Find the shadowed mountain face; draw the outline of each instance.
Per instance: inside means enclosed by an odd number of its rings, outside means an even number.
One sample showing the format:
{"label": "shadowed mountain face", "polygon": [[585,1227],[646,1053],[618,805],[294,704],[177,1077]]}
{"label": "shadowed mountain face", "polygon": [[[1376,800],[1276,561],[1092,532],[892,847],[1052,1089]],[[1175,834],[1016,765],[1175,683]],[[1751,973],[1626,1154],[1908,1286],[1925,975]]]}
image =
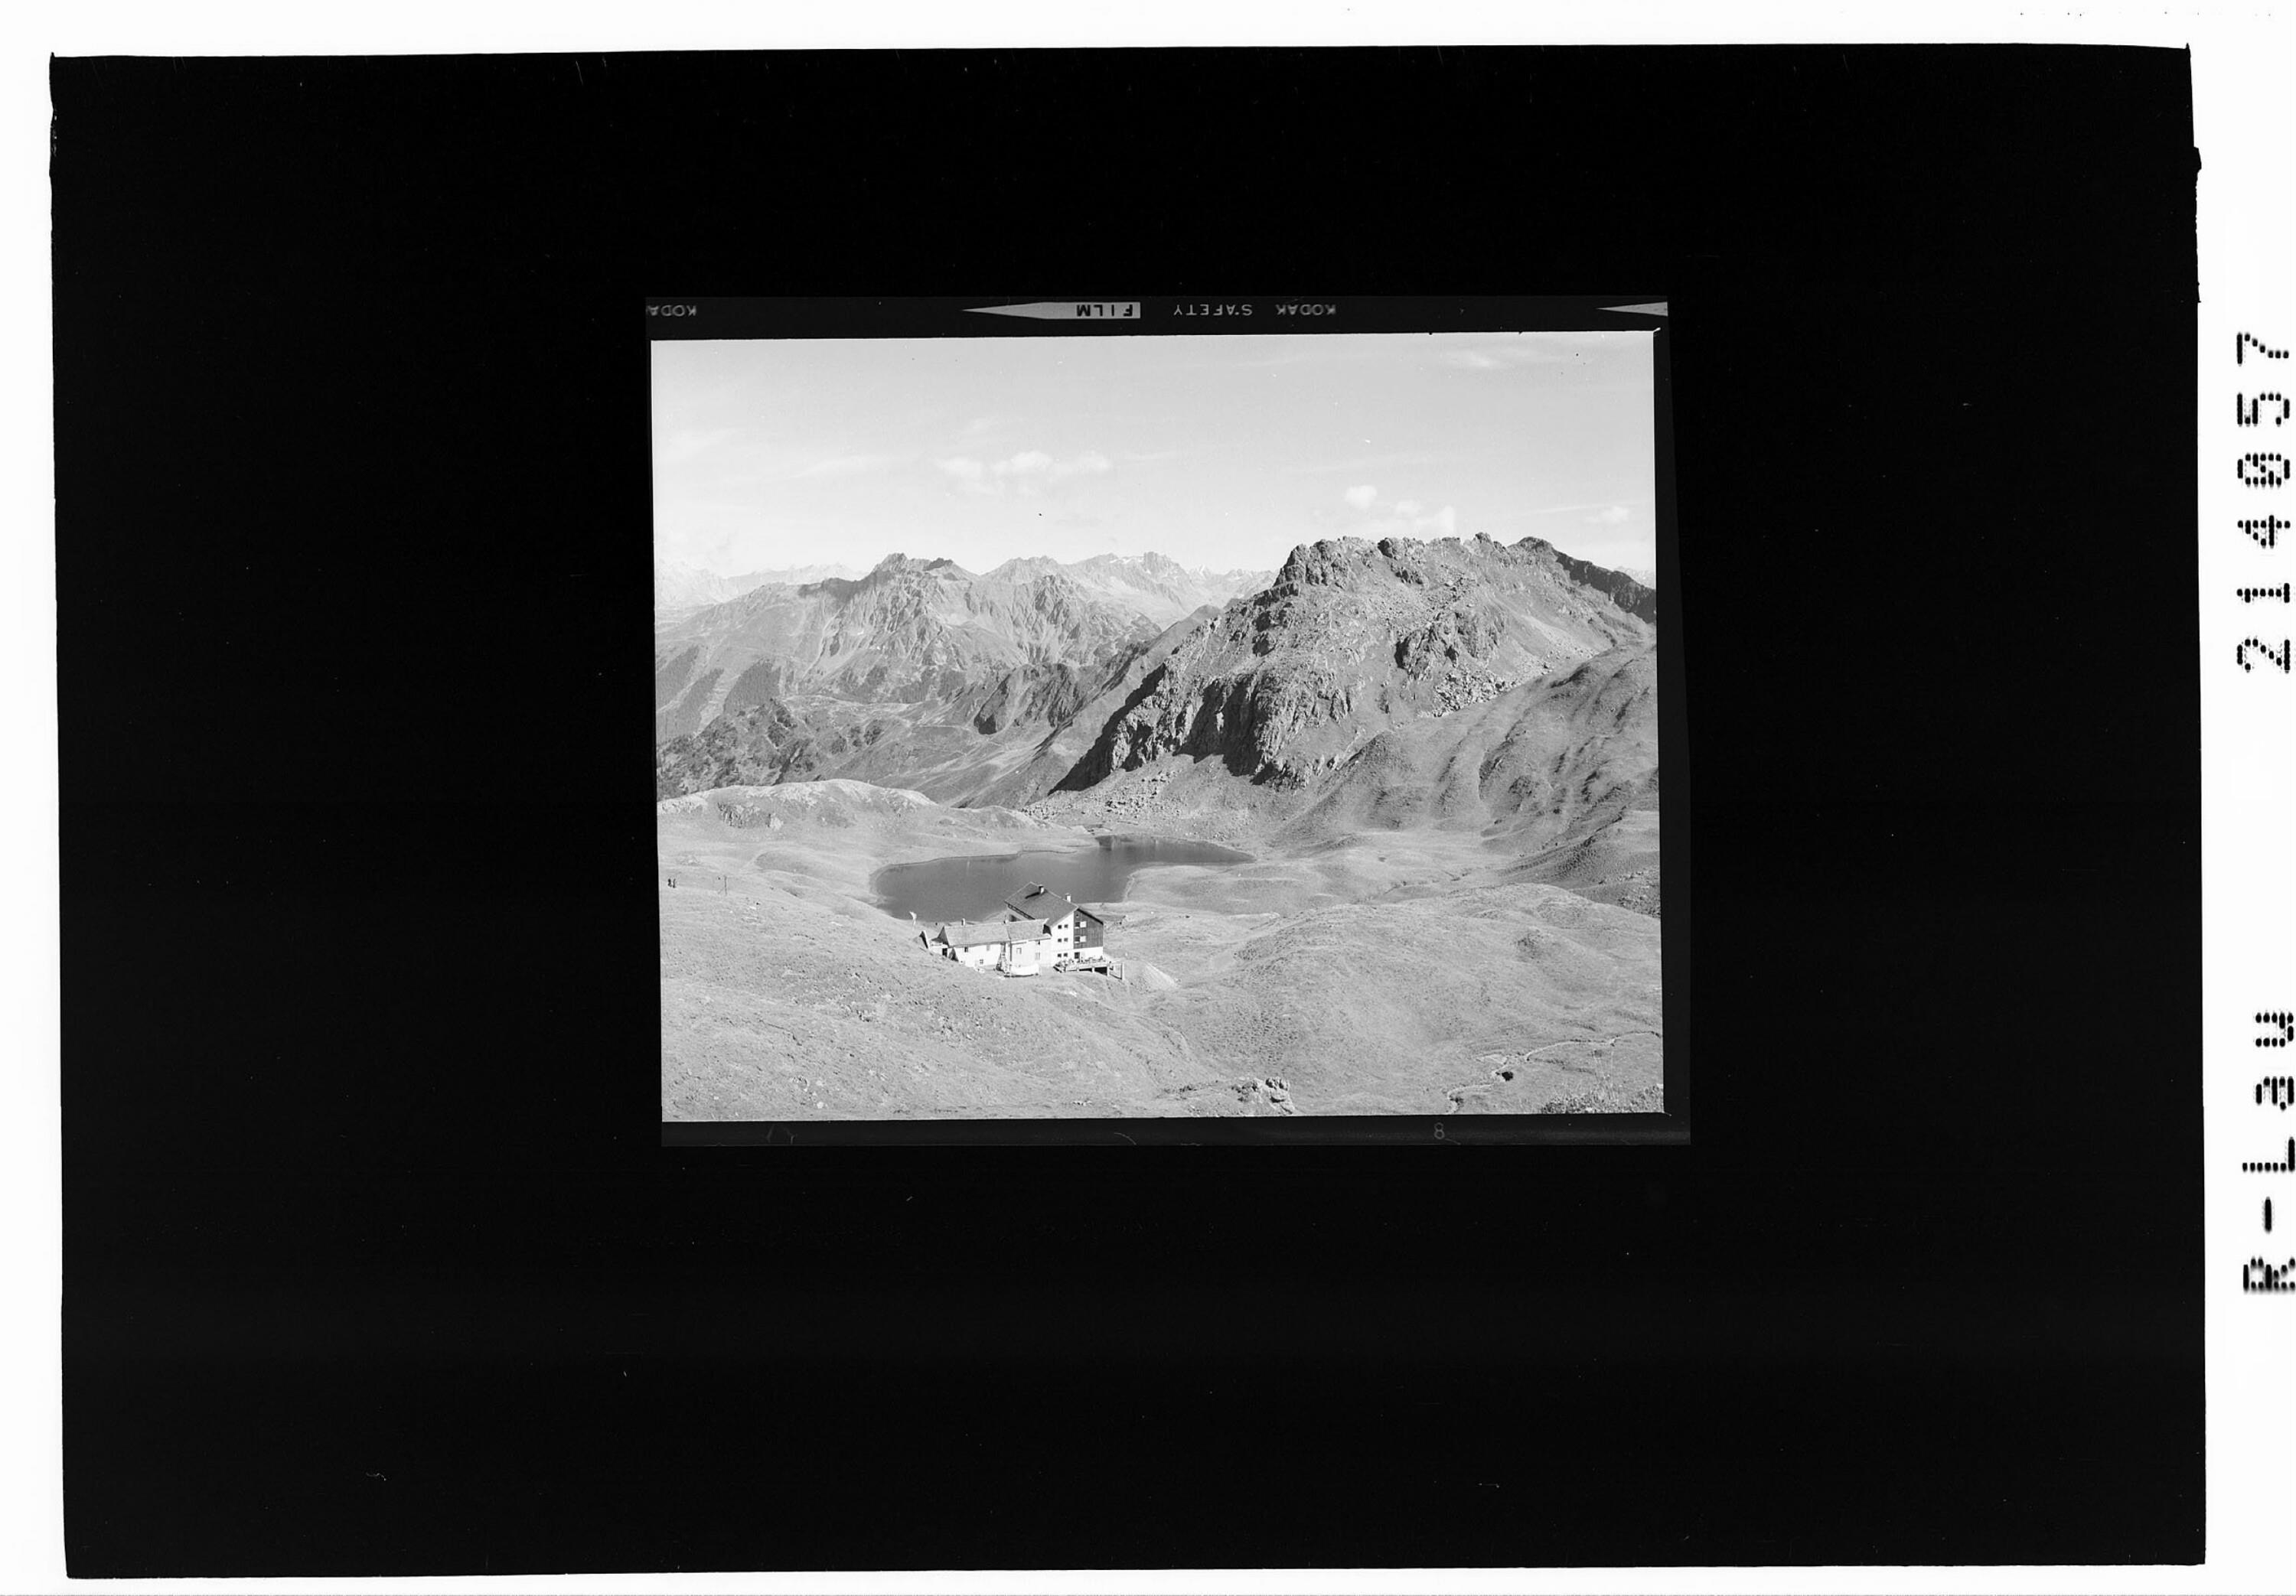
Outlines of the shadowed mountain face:
{"label": "shadowed mountain face", "polygon": [[1575,560],[1533,538],[1508,547],[1491,542],[1340,539],[1297,548],[1269,587],[1201,621],[1120,703],[1089,707],[1108,711],[1089,749],[1056,786],[1076,791],[1168,757],[1218,760],[1228,773],[1282,790],[1303,790],[1341,771],[1374,768],[1430,738],[1388,734],[1512,697],[1520,708],[1534,701],[1526,690],[1615,651],[1646,652],[1655,642],[1655,593],[1627,576]]}

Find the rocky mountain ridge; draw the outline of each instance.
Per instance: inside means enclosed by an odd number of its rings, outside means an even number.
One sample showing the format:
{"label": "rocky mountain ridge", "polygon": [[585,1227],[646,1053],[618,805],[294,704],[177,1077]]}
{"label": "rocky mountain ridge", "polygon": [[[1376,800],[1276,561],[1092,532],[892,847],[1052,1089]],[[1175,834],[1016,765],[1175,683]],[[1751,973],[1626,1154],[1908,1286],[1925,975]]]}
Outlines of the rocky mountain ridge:
{"label": "rocky mountain ridge", "polygon": [[1100,601],[1063,575],[981,577],[944,560],[915,560],[894,553],[862,577],[764,587],[657,631],[657,740],[697,730],[712,719],[770,698],[821,697],[863,704],[964,706],[964,719],[987,708],[994,716],[1010,715],[1013,701],[1067,672],[1089,675],[1156,634],[1148,621]]}
{"label": "rocky mountain ridge", "polygon": [[946,559],[913,559],[897,552],[864,576],[796,585],[771,585],[656,629],[657,796],[739,781],[793,779],[869,754],[857,775],[906,781],[904,760],[961,782],[965,757],[985,757],[980,738],[1034,741],[1102,690],[1157,633],[1141,615],[1103,601],[1060,571],[972,574]]}
{"label": "rocky mountain ridge", "polygon": [[1203,619],[1105,723],[1090,750],[1058,785],[1073,791],[1165,757],[1219,757],[1230,774],[1292,788],[1337,766],[1396,720],[1447,716],[1616,649],[1646,647],[1655,641],[1655,593],[1623,575],[1576,560],[1534,537],[1509,546],[1489,541],[1341,538],[1296,547],[1269,586]]}
{"label": "rocky mountain ridge", "polygon": [[1303,846],[1352,831],[1424,826],[1503,832],[1527,855],[1557,849],[1558,871],[1582,871],[1592,855],[1564,854],[1635,813],[1644,817],[1612,839],[1638,838],[1656,818],[1655,592],[1531,537],[1507,546],[1488,540],[1341,539],[1300,545],[1259,591],[1196,610],[1151,638],[1144,621],[1086,591],[1055,561],[1013,561],[979,577],[947,561],[891,557],[864,577],[760,591],[663,630],[658,650],[658,717],[690,716],[658,743],[658,795],[839,776],[917,789],[947,804],[1001,804],[1076,823],[1146,825],[1220,839],[1283,836]]}

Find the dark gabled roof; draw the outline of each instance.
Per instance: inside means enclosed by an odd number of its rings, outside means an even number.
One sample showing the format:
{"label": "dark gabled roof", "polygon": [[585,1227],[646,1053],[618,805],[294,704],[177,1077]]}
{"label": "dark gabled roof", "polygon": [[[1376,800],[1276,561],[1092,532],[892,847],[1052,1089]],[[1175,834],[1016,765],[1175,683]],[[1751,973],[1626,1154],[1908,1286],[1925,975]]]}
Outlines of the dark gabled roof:
{"label": "dark gabled roof", "polygon": [[1008,909],[1024,917],[1056,921],[1072,910],[1103,923],[1102,917],[1082,905],[1074,903],[1064,896],[1038,884],[1031,883],[1029,889],[1022,895],[1005,900]]}

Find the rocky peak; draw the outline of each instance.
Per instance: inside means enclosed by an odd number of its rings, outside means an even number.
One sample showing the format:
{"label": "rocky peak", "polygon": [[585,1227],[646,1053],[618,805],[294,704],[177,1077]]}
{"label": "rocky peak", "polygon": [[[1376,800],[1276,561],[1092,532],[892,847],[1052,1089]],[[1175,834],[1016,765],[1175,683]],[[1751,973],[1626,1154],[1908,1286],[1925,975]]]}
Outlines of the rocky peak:
{"label": "rocky peak", "polygon": [[1467,562],[1499,546],[1482,537],[1472,548],[1455,537],[1429,542],[1392,535],[1373,543],[1354,536],[1323,540],[1296,547],[1277,574],[1275,588],[1296,593],[1312,586],[1355,586],[1392,580],[1423,587],[1445,579],[1477,575]]}
{"label": "rocky peak", "polygon": [[1166,756],[1222,757],[1234,773],[1290,786],[1328,770],[1388,725],[1456,713],[1613,649],[1646,646],[1655,607],[1643,612],[1647,592],[1629,578],[1564,555],[1539,539],[1508,548],[1488,538],[1329,538],[1294,547],[1269,587],[1233,602],[1180,641],[1067,781],[1083,786]]}
{"label": "rocky peak", "polygon": [[[1374,547],[1362,538],[1342,537],[1295,546],[1279,569],[1273,585],[1275,590],[1296,592],[1310,585],[1337,585],[1344,583],[1349,571],[1365,568]],[[1387,538],[1379,545],[1382,552],[1388,551],[1396,540]]]}
{"label": "rocky peak", "polygon": [[911,574],[932,576],[957,574],[958,569],[954,561],[946,558],[914,559],[899,552],[886,555],[862,580],[865,583]]}

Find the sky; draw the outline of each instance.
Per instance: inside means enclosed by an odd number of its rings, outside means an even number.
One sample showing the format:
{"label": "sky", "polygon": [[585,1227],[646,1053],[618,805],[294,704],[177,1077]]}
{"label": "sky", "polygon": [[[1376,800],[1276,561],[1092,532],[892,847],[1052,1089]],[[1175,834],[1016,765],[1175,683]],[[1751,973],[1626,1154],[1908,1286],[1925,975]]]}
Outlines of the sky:
{"label": "sky", "polygon": [[1274,569],[1298,544],[1341,536],[1538,537],[1603,566],[1654,567],[1652,340],[1646,331],[1588,332],[964,338],[931,340],[666,340],[652,344],[655,557],[726,575],[825,562],[867,569],[892,552],[986,570],[1014,556],[1160,552],[1194,569]]}

